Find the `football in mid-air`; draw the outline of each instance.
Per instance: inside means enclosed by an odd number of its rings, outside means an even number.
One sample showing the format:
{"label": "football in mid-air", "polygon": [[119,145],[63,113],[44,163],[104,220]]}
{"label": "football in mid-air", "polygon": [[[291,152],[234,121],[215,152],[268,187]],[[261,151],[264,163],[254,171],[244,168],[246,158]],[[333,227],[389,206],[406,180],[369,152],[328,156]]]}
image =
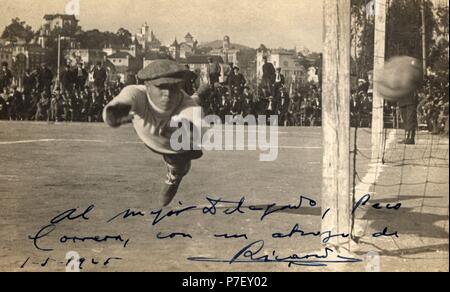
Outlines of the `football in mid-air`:
{"label": "football in mid-air", "polygon": [[408,97],[422,85],[423,79],[423,69],[420,61],[415,58],[407,56],[398,56],[392,58],[385,64],[381,73],[374,82],[377,84],[378,92],[383,98],[389,101],[397,102],[398,101]]}

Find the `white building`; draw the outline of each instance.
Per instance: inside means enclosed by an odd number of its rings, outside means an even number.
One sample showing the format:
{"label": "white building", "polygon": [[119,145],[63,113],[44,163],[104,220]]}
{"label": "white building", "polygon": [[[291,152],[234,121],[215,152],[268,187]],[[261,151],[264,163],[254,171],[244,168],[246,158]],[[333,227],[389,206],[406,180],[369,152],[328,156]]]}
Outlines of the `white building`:
{"label": "white building", "polygon": [[106,59],[106,53],[100,50],[92,49],[71,49],[66,52],[66,53],[65,57],[68,63],[75,67],[76,63],[82,63],[86,65],[94,65],[98,62],[104,62]]}
{"label": "white building", "polygon": [[214,62],[218,63],[221,67],[221,72],[220,82],[223,82],[224,78],[223,74],[225,70],[224,67],[225,65],[222,58],[220,56],[204,55],[190,55],[182,62],[189,66],[189,69],[197,74],[200,78],[202,84],[208,84],[209,80],[208,71],[209,63],[208,58],[212,58]]}
{"label": "white building", "polygon": [[287,84],[305,77],[306,73],[305,66],[301,65],[301,61],[295,51],[281,50],[268,50],[267,52],[257,51],[257,76],[258,80],[261,80],[263,74],[262,69],[264,62],[263,57],[267,55],[268,62],[273,64],[275,68],[281,68],[281,73],[285,76]]}
{"label": "white building", "polygon": [[25,56],[26,66],[27,69],[34,70],[41,66],[41,65],[45,60],[46,55],[48,51],[47,50],[40,47],[39,45],[35,44],[27,44],[23,45],[19,45],[13,46],[13,58],[17,57],[18,55],[22,54]]}
{"label": "white building", "polygon": [[116,67],[127,67],[127,69],[130,65],[130,61],[133,57],[132,55],[127,52],[117,52],[107,57],[108,60]]}
{"label": "white building", "polygon": [[184,58],[183,59],[187,58],[187,56],[195,54],[195,50],[196,52],[198,42],[194,40],[193,36],[189,33],[187,33],[187,35],[185,37],[185,42],[183,42],[179,44],[180,48],[180,58]]}
{"label": "white building", "polygon": [[44,20],[42,25],[39,31],[39,35],[36,43],[40,45],[43,49],[47,47],[48,40],[51,36],[51,33],[57,29],[58,29],[61,35],[64,40],[69,42],[71,48],[76,47],[76,43],[74,38],[73,38],[78,29],[78,25],[79,21],[75,15],[59,14],[49,14],[44,16]]}
{"label": "white building", "polygon": [[132,42],[135,43],[135,42],[139,43],[142,47],[144,51],[159,51],[160,48],[162,44],[161,43],[150,29],[150,27],[145,23],[138,32],[132,38]]}
{"label": "white building", "polygon": [[121,52],[125,52],[129,54],[135,58],[138,54],[138,51],[137,46],[135,43],[128,48],[120,48],[116,47],[108,46],[102,49],[103,52],[108,56]]}
{"label": "white building", "polygon": [[210,52],[210,54],[215,56],[219,56],[223,59],[225,64],[233,63],[233,65],[237,66],[241,65],[239,63],[239,56],[240,50],[232,48],[231,45],[230,37],[229,36],[225,36],[223,40],[223,47],[219,49],[215,49]]}

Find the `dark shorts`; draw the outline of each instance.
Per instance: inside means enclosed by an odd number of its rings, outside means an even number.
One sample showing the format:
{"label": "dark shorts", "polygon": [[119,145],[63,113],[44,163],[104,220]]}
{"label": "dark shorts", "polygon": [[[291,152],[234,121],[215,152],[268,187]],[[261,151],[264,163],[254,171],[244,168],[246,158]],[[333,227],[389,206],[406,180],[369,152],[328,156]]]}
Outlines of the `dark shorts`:
{"label": "dark shorts", "polygon": [[404,125],[404,129],[407,131],[412,131],[416,129],[418,125],[417,112],[417,106],[415,105],[408,105],[400,108],[401,115]]}
{"label": "dark shorts", "polygon": [[176,154],[167,154],[161,153],[153,149],[146,145],[145,145],[148,149],[155,153],[163,156],[164,160],[168,163],[172,164],[177,165],[183,164],[191,161],[199,159],[203,156],[203,152],[200,150],[194,150],[182,153]]}

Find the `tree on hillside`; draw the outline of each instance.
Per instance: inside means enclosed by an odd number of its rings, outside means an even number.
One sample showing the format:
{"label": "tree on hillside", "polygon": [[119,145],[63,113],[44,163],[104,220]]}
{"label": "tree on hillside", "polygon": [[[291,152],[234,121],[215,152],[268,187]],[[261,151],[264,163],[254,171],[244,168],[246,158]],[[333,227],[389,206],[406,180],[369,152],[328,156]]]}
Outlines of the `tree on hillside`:
{"label": "tree on hillside", "polygon": [[259,52],[267,53],[266,52],[268,51],[267,47],[263,44],[261,44],[257,50]]}
{"label": "tree on hillside", "polygon": [[444,7],[437,7],[436,12],[435,42],[434,43],[430,50],[431,52],[429,62],[429,64],[434,74],[434,78],[430,76],[430,81],[433,81],[435,86],[442,89],[442,94],[443,92],[446,102],[449,98],[448,83],[449,85],[449,70],[448,72],[449,64],[449,11],[448,6]]}
{"label": "tree on hillside", "polygon": [[[421,8],[422,0],[388,0],[388,4],[386,30],[386,58],[388,59],[394,56],[401,55],[408,55],[422,60],[422,27]],[[353,55],[356,55],[355,66],[356,72],[351,73],[363,78],[367,78],[367,72],[373,70],[374,52],[374,16],[368,14],[372,12],[368,8],[369,0],[352,0],[352,35]],[[425,0],[426,30],[426,40],[428,56],[431,54],[429,48],[433,46],[433,32],[436,26],[435,19],[432,9],[434,4],[429,0]]]}
{"label": "tree on hillside", "polygon": [[122,46],[127,47],[131,45],[132,43],[132,34],[128,30],[124,28],[120,28],[117,32],[116,35]]}
{"label": "tree on hillside", "polygon": [[31,41],[34,37],[34,33],[31,26],[27,25],[25,21],[21,21],[20,18],[14,18],[8,26],[6,26],[0,38],[12,40],[17,39],[23,39],[27,42]]}
{"label": "tree on hillside", "polygon": [[435,21],[432,9],[434,4],[428,0],[391,0],[391,4],[389,8],[386,27],[386,57],[388,58],[399,55],[406,55],[421,59],[422,59],[422,27],[421,6],[423,1],[425,4],[426,32],[425,32],[428,56],[429,51],[428,48],[433,45],[433,31],[435,27]]}
{"label": "tree on hillside", "polygon": [[352,68],[352,75],[356,78],[367,78],[367,72],[373,69],[374,39],[374,19],[369,13],[368,7],[369,1],[367,0],[352,0],[352,4],[351,8],[352,14],[352,27],[351,25],[352,33],[352,53],[354,60],[354,65]]}
{"label": "tree on hillside", "polygon": [[429,63],[433,70],[441,73],[445,75],[448,81],[449,54],[449,11],[448,7],[438,7],[436,11],[436,17],[437,15],[435,30],[435,42],[431,49],[430,58]]}
{"label": "tree on hillside", "polygon": [[125,29],[120,28],[117,33],[113,33],[108,31],[104,32],[100,31],[97,29],[87,31],[83,31],[79,33],[76,37],[82,48],[99,49],[105,48],[105,46],[109,46],[122,48],[129,47],[131,43],[132,34]]}

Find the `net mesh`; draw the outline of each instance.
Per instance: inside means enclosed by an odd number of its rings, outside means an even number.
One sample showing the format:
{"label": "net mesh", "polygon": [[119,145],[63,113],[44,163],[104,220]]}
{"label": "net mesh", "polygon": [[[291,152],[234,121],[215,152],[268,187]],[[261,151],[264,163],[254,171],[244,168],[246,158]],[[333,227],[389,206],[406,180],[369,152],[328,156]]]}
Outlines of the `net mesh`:
{"label": "net mesh", "polygon": [[[352,171],[352,197],[355,204],[368,194],[371,203],[358,209],[352,216],[353,227],[352,232],[355,240],[390,255],[407,257],[425,252],[448,251],[449,187],[448,88],[448,78],[445,84],[428,84],[419,92],[418,123],[414,145],[408,145],[402,142],[405,138],[404,123],[400,114],[400,110],[395,104],[383,103],[382,108],[376,108],[376,102],[365,116],[361,114],[352,115],[352,149],[351,153]],[[384,114],[384,126],[380,133],[374,133],[371,126],[371,111],[383,110]],[[386,34],[392,31],[392,12],[389,5],[396,1],[387,1],[386,9],[387,21]],[[387,236],[381,240],[375,241],[372,235],[385,229],[391,232],[397,232],[397,236]],[[381,135],[383,143],[378,151],[374,151],[371,141],[374,134]],[[387,34],[387,48],[396,46]],[[400,203],[401,207],[397,211],[391,208]],[[375,59],[382,58],[383,63],[385,58],[374,53]],[[375,37],[375,47],[380,39]]]}

